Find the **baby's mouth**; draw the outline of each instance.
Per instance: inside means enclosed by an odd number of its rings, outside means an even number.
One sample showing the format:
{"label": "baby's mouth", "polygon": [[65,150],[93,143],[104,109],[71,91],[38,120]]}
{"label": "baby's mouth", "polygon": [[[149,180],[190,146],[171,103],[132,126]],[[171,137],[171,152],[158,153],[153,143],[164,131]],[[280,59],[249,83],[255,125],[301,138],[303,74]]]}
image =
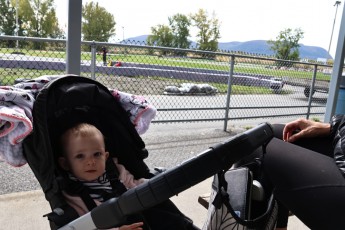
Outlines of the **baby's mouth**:
{"label": "baby's mouth", "polygon": [[97,171],[95,170],[88,170],[85,172],[89,173],[93,173]]}

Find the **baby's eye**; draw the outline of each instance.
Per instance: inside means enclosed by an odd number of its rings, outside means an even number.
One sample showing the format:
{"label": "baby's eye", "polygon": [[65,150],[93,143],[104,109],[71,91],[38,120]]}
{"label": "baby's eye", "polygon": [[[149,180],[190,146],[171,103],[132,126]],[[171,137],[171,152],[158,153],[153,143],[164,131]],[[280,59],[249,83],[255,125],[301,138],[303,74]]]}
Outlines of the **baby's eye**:
{"label": "baby's eye", "polygon": [[101,152],[97,152],[95,153],[94,154],[95,157],[99,157],[103,154]]}
{"label": "baby's eye", "polygon": [[78,154],[74,157],[78,159],[83,159],[84,157],[84,155],[82,154]]}

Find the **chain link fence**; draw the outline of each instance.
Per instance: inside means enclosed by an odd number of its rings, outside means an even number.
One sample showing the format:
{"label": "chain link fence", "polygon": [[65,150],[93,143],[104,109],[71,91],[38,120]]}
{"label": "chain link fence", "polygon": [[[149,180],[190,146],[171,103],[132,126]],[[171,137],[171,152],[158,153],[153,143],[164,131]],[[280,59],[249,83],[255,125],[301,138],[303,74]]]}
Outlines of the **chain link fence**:
{"label": "chain link fence", "polygon": [[[189,49],[181,49],[149,46],[135,41],[128,41],[124,43],[81,42],[81,75],[97,80],[110,88],[115,88],[121,91],[144,96],[159,110],[153,122],[160,122],[224,121],[226,126],[227,120],[299,116],[300,117],[323,116],[327,99],[332,66],[315,63],[295,62],[258,56],[253,56],[227,52],[211,52]],[[0,58],[0,79],[2,85],[12,85],[24,79],[30,79],[44,75],[57,75],[66,73],[66,40],[0,36],[1,47]],[[9,48],[8,44],[14,44],[14,40],[17,45],[13,48]],[[36,50],[30,47],[37,47],[37,42],[42,49]]]}

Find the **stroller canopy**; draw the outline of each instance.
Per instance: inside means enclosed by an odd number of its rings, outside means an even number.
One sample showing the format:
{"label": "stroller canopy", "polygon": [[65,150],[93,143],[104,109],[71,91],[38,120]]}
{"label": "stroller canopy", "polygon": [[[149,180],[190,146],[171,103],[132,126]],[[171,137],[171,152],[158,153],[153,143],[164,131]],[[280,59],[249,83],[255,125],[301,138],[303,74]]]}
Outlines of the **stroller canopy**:
{"label": "stroller canopy", "polygon": [[144,143],[131,122],[126,112],[106,87],[98,82],[88,78],[76,76],[65,76],[47,83],[37,96],[33,109],[33,133],[25,139],[23,143],[24,153],[27,161],[39,182],[48,200],[53,208],[62,200],[57,197],[61,196],[58,182],[61,172],[57,164],[57,158],[60,154],[58,140],[60,135],[68,128],[78,123],[85,122],[95,125],[102,132],[105,137],[106,147],[112,157],[117,157],[120,162],[137,178],[148,177],[149,170],[143,159],[147,157],[147,153]]}

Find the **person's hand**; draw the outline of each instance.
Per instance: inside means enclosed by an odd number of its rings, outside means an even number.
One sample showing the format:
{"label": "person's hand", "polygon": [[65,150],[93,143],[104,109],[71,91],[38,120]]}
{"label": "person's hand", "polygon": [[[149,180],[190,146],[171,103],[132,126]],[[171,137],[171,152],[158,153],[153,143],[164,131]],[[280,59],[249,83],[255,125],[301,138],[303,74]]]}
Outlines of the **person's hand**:
{"label": "person's hand", "polygon": [[124,225],[119,228],[119,230],[134,230],[132,229],[136,230],[140,230],[144,229],[142,227],[144,223],[142,222],[137,222],[139,223],[135,223],[130,225]]}
{"label": "person's hand", "polygon": [[330,124],[326,123],[317,122],[305,119],[299,119],[292,122],[286,124],[283,131],[283,140],[289,142],[293,142],[299,139],[304,138],[308,138],[320,136],[326,136],[330,134]]}

